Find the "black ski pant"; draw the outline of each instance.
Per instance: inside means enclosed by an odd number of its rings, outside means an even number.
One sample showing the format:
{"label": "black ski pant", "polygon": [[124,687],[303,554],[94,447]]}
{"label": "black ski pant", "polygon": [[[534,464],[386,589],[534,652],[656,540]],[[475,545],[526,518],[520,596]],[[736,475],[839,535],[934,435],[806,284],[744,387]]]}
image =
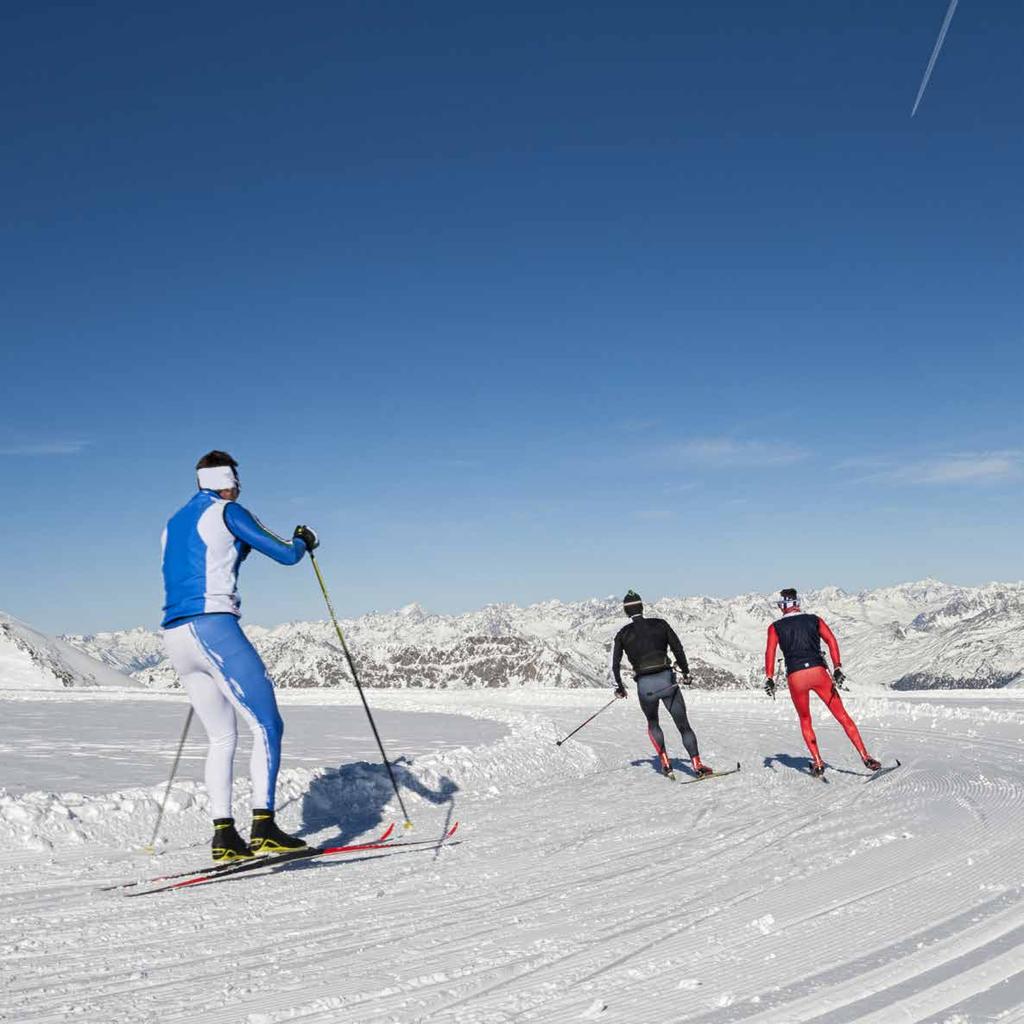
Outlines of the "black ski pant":
{"label": "black ski pant", "polygon": [[648,722],[648,734],[660,757],[667,757],[664,734],[659,722],[660,705],[664,704],[680,733],[684,747],[691,759],[699,755],[697,739],[689,723],[684,699],[670,669],[654,674],[641,676],[636,680],[639,702]]}

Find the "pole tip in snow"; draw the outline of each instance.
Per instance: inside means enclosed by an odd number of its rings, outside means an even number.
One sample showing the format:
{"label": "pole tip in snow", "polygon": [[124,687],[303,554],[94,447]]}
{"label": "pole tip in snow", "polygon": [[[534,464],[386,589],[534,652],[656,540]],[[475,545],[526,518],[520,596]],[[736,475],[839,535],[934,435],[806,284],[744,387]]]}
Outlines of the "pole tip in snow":
{"label": "pole tip in snow", "polygon": [[413,828],[413,824],[410,820],[406,820],[403,825],[404,830],[409,830]]}

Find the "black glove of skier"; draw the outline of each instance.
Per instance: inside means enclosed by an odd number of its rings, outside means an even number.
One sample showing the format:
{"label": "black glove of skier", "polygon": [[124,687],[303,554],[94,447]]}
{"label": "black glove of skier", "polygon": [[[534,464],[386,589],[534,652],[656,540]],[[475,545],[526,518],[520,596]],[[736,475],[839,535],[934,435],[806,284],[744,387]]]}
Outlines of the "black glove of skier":
{"label": "black glove of skier", "polygon": [[766,694],[773,699],[775,698],[776,685],[774,679],[769,677],[766,677],[764,688]]}
{"label": "black glove of skier", "polygon": [[679,682],[683,685],[688,686],[692,686],[692,679],[688,672],[678,668],[679,674]]}
{"label": "black glove of skier", "polygon": [[616,686],[614,691],[615,697],[619,698],[623,698],[627,697],[627,692],[625,686],[620,681]]}
{"label": "black glove of skier", "polygon": [[845,683],[846,677],[840,666],[835,666],[833,673],[833,678],[836,689],[842,690],[846,688]]}
{"label": "black glove of skier", "polygon": [[298,539],[303,541],[306,547],[307,551],[312,551],[319,546],[319,541],[316,533],[309,527],[305,525],[297,525],[293,534],[293,539]]}

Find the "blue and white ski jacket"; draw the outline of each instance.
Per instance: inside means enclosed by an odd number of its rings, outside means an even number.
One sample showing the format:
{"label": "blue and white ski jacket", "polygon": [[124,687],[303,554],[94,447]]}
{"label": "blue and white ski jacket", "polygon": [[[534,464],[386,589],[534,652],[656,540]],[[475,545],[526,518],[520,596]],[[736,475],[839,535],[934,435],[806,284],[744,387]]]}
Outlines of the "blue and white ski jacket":
{"label": "blue and white ski jacket", "polygon": [[271,533],[249,512],[236,502],[227,501],[211,490],[201,490],[169,520],[162,536],[162,563],[165,593],[163,628],[181,624],[199,615],[214,613],[240,614],[240,599],[237,586],[238,569],[253,548],[284,565],[297,564],[306,552],[306,545],[300,538],[289,542]]}

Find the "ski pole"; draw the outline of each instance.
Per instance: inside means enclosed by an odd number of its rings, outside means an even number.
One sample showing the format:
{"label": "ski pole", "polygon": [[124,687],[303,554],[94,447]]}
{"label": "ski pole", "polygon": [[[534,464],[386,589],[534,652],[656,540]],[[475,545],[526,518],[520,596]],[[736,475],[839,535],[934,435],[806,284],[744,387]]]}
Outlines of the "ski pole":
{"label": "ski pole", "polygon": [[148,853],[155,853],[155,843],[166,805],[188,733],[194,713],[194,708],[190,706],[180,740],[160,807],[150,842],[143,850]]}
{"label": "ski pole", "polygon": [[616,696],[600,709],[588,718],[575,729],[566,736],[561,739],[556,741],[556,745],[561,746],[567,740],[581,730],[606,709],[616,702],[620,698]]}
{"label": "ski pole", "polygon": [[371,726],[372,731],[404,818],[404,828],[409,829],[413,826],[401,796],[391,764],[388,759],[370,708],[358,676],[356,668],[332,605],[324,579],[312,550],[309,555],[332,622],[335,629],[354,681]]}

